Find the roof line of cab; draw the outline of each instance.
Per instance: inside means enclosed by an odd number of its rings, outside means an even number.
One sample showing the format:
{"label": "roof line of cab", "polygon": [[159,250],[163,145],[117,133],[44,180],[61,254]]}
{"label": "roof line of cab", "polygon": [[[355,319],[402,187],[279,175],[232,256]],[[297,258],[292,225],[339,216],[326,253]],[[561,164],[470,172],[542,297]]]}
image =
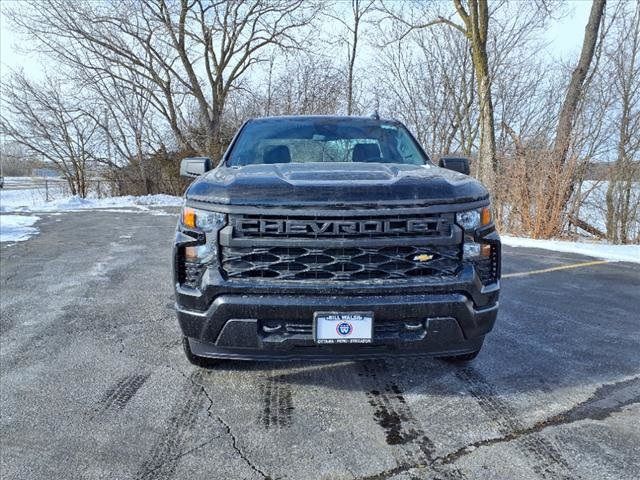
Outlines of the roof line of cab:
{"label": "roof line of cab", "polygon": [[359,116],[337,115],[284,115],[280,116],[274,116],[254,117],[247,119],[247,123],[266,121],[279,120],[324,120],[322,119],[331,120],[358,121],[365,121],[373,123],[390,123],[401,124],[401,122],[395,119],[370,116]]}

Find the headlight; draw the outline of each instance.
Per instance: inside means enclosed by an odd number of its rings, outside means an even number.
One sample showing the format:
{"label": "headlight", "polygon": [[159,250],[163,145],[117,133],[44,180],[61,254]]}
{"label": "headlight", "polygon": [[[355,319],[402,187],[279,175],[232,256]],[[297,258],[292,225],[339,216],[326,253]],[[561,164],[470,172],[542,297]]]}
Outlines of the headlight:
{"label": "headlight", "polygon": [[474,230],[480,226],[480,210],[470,210],[472,211],[460,212],[456,214],[456,221],[460,226],[466,230]]}
{"label": "headlight", "polygon": [[456,223],[464,229],[467,230],[475,230],[481,226],[488,225],[491,221],[491,215],[489,207],[485,207],[475,210],[471,210],[463,212],[458,212],[456,215]]}
{"label": "headlight", "polygon": [[185,247],[185,259],[191,262],[207,263],[215,260],[215,256],[217,240],[217,231],[226,224],[226,215],[222,213],[184,207],[182,211],[181,222],[184,227],[198,229],[206,233],[206,239],[204,244]]}
{"label": "headlight", "polygon": [[225,214],[218,212],[214,212],[191,208],[189,207],[184,207],[182,213],[182,224],[189,228],[197,228],[202,230],[205,232],[211,232],[217,230],[225,224]]}

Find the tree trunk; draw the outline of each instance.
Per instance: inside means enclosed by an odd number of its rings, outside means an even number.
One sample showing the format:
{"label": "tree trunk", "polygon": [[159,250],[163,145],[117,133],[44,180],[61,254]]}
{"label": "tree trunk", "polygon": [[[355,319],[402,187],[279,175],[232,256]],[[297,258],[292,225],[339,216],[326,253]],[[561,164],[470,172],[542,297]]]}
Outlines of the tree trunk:
{"label": "tree trunk", "polygon": [[616,181],[615,176],[617,175],[612,175],[609,179],[606,194],[606,223],[607,239],[613,243],[617,243],[617,226],[616,217],[617,217],[614,198]]}
{"label": "tree trunk", "polygon": [[357,32],[356,32],[353,39],[354,43],[350,54],[348,71],[347,74],[347,115],[351,115],[353,110],[353,74],[355,59],[357,36]]}
{"label": "tree trunk", "polygon": [[148,195],[152,193],[151,188],[151,183],[146,173],[144,162],[143,148],[142,144],[142,140],[140,132],[136,132],[136,137],[135,141],[136,145],[136,159],[138,164],[138,168],[142,182],[144,186],[144,193]]}
{"label": "tree trunk", "polygon": [[480,110],[480,142],[478,172],[478,178],[482,182],[491,190],[493,189],[497,167],[493,105],[491,97],[491,84],[489,76],[486,55],[486,50],[484,53],[484,59],[479,61],[477,68],[478,88],[478,95]]}
{"label": "tree trunk", "polygon": [[621,222],[620,220],[621,232],[620,239],[623,244],[629,243],[630,223],[631,219],[630,214],[631,195],[632,183],[628,175],[621,186],[622,193],[621,210]]}
{"label": "tree trunk", "polygon": [[76,196],[77,195],[77,191],[74,179],[72,176],[69,175],[65,177],[70,190],[70,192],[72,196]]}
{"label": "tree trunk", "polygon": [[463,6],[461,0],[453,0],[457,11],[465,26],[464,32],[470,42],[472,59],[476,76],[476,89],[478,94],[479,112],[480,141],[477,176],[487,186],[489,190],[493,190],[497,164],[493,105],[492,101],[491,82],[486,45],[488,36],[489,15],[488,0],[468,0],[468,13]]}
{"label": "tree trunk", "polygon": [[214,165],[217,165],[221,157],[223,145],[220,132],[221,128],[221,115],[215,105],[212,109],[212,114],[206,125],[207,129],[206,133],[207,137],[205,144],[207,149],[206,153],[211,159]]}
{"label": "tree trunk", "polygon": [[605,238],[606,234],[597,228],[578,218],[570,215],[569,218],[571,223],[585,231],[599,238]]}
{"label": "tree trunk", "polygon": [[357,49],[359,30],[360,14],[361,16],[359,0],[352,0],[352,8],[354,16],[354,26],[352,32],[353,33],[351,49],[349,53],[348,60],[349,64],[347,74],[347,114],[352,116],[353,110],[353,90],[354,68]]}
{"label": "tree trunk", "polygon": [[554,161],[561,165],[565,164],[570,143],[576,109],[582,93],[583,85],[593,58],[606,0],[593,0],[589,19],[585,29],[585,33],[580,57],[577,65],[572,74],[571,78],[560,113],[556,133],[554,147]]}

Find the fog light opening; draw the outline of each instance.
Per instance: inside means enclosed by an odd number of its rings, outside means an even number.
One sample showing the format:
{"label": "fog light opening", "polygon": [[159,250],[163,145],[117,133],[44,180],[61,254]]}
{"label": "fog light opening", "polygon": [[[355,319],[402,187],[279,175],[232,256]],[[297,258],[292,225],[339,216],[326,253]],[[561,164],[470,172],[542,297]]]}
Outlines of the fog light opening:
{"label": "fog light opening", "polygon": [[197,261],[198,257],[198,252],[197,247],[193,246],[188,246],[190,247],[185,247],[185,259],[188,261]]}
{"label": "fog light opening", "polygon": [[212,253],[212,245],[208,244],[201,245],[185,247],[185,251],[184,255],[186,260],[192,262],[206,262]]}
{"label": "fog light opening", "polygon": [[485,243],[478,243],[469,241],[464,243],[463,248],[463,257],[466,259],[470,259],[482,257],[487,258],[491,256],[491,244]]}

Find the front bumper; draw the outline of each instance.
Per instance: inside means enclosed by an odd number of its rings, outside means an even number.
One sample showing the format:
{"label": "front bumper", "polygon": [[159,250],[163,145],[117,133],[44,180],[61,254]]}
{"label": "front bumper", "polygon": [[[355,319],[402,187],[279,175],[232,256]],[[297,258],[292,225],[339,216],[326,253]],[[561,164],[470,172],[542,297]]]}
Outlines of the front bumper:
{"label": "front bumper", "polygon": [[[193,354],[205,357],[240,359],[285,359],[308,358],[322,359],[417,355],[427,354],[437,356],[469,353],[480,348],[485,334],[492,330],[497,314],[498,302],[478,309],[466,295],[459,293],[444,294],[430,294],[340,297],[272,295],[221,295],[203,312],[183,309],[177,306],[178,319],[183,333],[189,340]],[[373,311],[374,331],[372,344],[316,345],[313,336],[313,314],[317,311]]]}

